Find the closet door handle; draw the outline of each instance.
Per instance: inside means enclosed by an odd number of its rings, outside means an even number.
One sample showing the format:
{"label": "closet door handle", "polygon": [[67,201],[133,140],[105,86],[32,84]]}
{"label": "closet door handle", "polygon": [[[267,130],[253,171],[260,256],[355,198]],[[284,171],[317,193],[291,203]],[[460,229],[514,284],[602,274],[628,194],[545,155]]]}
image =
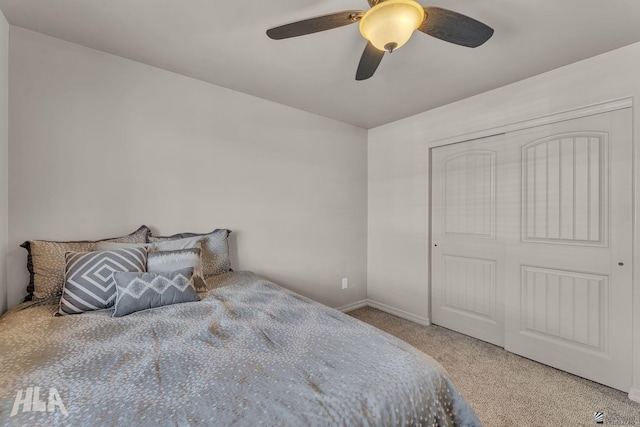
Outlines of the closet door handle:
{"label": "closet door handle", "polygon": [[619,262],[618,265],[620,266],[624,266],[624,263],[623,262]]}

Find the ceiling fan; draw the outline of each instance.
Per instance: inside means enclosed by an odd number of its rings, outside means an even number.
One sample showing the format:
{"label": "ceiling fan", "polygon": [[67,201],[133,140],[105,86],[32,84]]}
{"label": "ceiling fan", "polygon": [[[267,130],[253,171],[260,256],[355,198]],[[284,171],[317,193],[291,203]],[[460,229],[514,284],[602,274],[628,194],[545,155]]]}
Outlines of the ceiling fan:
{"label": "ceiling fan", "polygon": [[370,7],[369,11],[348,10],[298,21],[269,29],[266,33],[272,39],[279,40],[324,31],[359,22],[360,33],[368,42],[360,60],[356,74],[356,80],[364,80],[373,76],[385,53],[390,53],[404,45],[409,39],[415,30],[454,44],[474,48],[483,44],[493,35],[494,30],[485,24],[459,13],[437,7],[423,7],[414,0],[368,0]]}

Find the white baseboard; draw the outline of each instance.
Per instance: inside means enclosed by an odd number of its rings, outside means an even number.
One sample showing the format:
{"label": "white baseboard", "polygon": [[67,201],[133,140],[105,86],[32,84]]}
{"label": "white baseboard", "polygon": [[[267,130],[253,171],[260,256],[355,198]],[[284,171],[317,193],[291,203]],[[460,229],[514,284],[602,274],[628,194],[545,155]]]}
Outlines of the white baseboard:
{"label": "white baseboard", "polygon": [[396,308],[367,298],[367,305],[369,306],[388,313],[422,325],[430,325],[430,321],[428,317],[419,316]]}
{"label": "white baseboard", "polygon": [[628,396],[630,400],[640,403],[640,388],[632,387],[629,392]]}
{"label": "white baseboard", "polygon": [[367,306],[367,301],[368,300],[365,299],[339,307],[336,307],[335,309],[342,312],[346,312],[350,311]]}
{"label": "white baseboard", "polygon": [[430,325],[429,318],[416,315],[376,301],[369,299],[365,299],[339,307],[334,308],[342,312],[348,312],[360,308],[368,306],[405,319],[421,325]]}

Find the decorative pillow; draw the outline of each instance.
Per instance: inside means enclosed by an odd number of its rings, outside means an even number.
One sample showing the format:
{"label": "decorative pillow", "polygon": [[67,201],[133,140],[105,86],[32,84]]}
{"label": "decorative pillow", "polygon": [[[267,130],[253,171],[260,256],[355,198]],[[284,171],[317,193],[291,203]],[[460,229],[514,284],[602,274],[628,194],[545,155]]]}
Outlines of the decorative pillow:
{"label": "decorative pillow", "polygon": [[[84,252],[94,250],[95,241],[84,241],[62,242],[38,240],[25,241],[21,246],[27,250],[28,254],[27,268],[30,274],[30,281],[26,291],[30,294],[24,300],[29,301],[33,299],[43,299],[62,294],[65,278],[65,252]],[[101,240],[102,241],[125,243],[146,243],[150,231],[148,227],[143,225],[136,231],[126,236]]]}
{"label": "decorative pillow", "polygon": [[[196,289],[204,289],[206,285],[203,278],[201,258],[201,247],[195,247],[186,249],[167,251],[153,251],[148,253],[147,264],[147,272],[154,273],[170,273],[179,270],[190,268],[193,270],[193,277],[194,285]],[[201,242],[197,242],[199,246]]]}
{"label": "decorative pillow", "polygon": [[[154,243],[164,243],[186,238],[197,238],[204,239],[202,256],[203,272],[205,278],[215,275],[224,273],[230,271],[230,265],[228,245],[228,237],[231,231],[226,229],[217,229],[209,233],[204,234],[186,233],[182,233],[164,237],[155,237],[149,236],[148,241]],[[181,247],[169,247],[165,246],[163,250],[185,249]]]}
{"label": "decorative pillow", "polygon": [[150,244],[150,251],[166,251],[181,250],[195,248],[201,248],[203,243],[205,239],[200,236],[196,236],[192,237],[189,237],[171,240],[158,241]]}
{"label": "decorative pillow", "polygon": [[145,272],[147,249],[143,247],[120,249],[109,251],[79,252],[66,252],[66,280],[60,302],[59,315],[75,314],[87,311],[104,309],[113,306],[116,295],[115,283],[113,277],[114,272]]}
{"label": "decorative pillow", "polygon": [[192,302],[200,300],[190,280],[193,270],[189,268],[169,273],[133,273],[117,272],[113,274],[117,290],[117,297],[115,303],[114,317],[121,317],[135,312],[178,303]]}
{"label": "decorative pillow", "polygon": [[93,251],[113,250],[117,249],[134,248],[144,247],[148,248],[152,245],[148,243],[128,243],[118,242],[104,241],[100,241],[95,244]]}

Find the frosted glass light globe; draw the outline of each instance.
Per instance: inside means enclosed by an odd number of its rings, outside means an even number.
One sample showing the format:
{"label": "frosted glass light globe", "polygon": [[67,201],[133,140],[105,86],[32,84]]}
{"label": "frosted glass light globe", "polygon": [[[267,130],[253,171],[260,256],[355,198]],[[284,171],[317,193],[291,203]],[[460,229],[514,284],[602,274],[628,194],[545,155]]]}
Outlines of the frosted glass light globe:
{"label": "frosted glass light globe", "polygon": [[360,31],[363,37],[371,42],[377,49],[391,51],[404,45],[409,39],[413,33],[422,23],[425,17],[425,13],[423,7],[413,0],[388,0],[379,3],[364,14],[360,21],[359,26]]}

